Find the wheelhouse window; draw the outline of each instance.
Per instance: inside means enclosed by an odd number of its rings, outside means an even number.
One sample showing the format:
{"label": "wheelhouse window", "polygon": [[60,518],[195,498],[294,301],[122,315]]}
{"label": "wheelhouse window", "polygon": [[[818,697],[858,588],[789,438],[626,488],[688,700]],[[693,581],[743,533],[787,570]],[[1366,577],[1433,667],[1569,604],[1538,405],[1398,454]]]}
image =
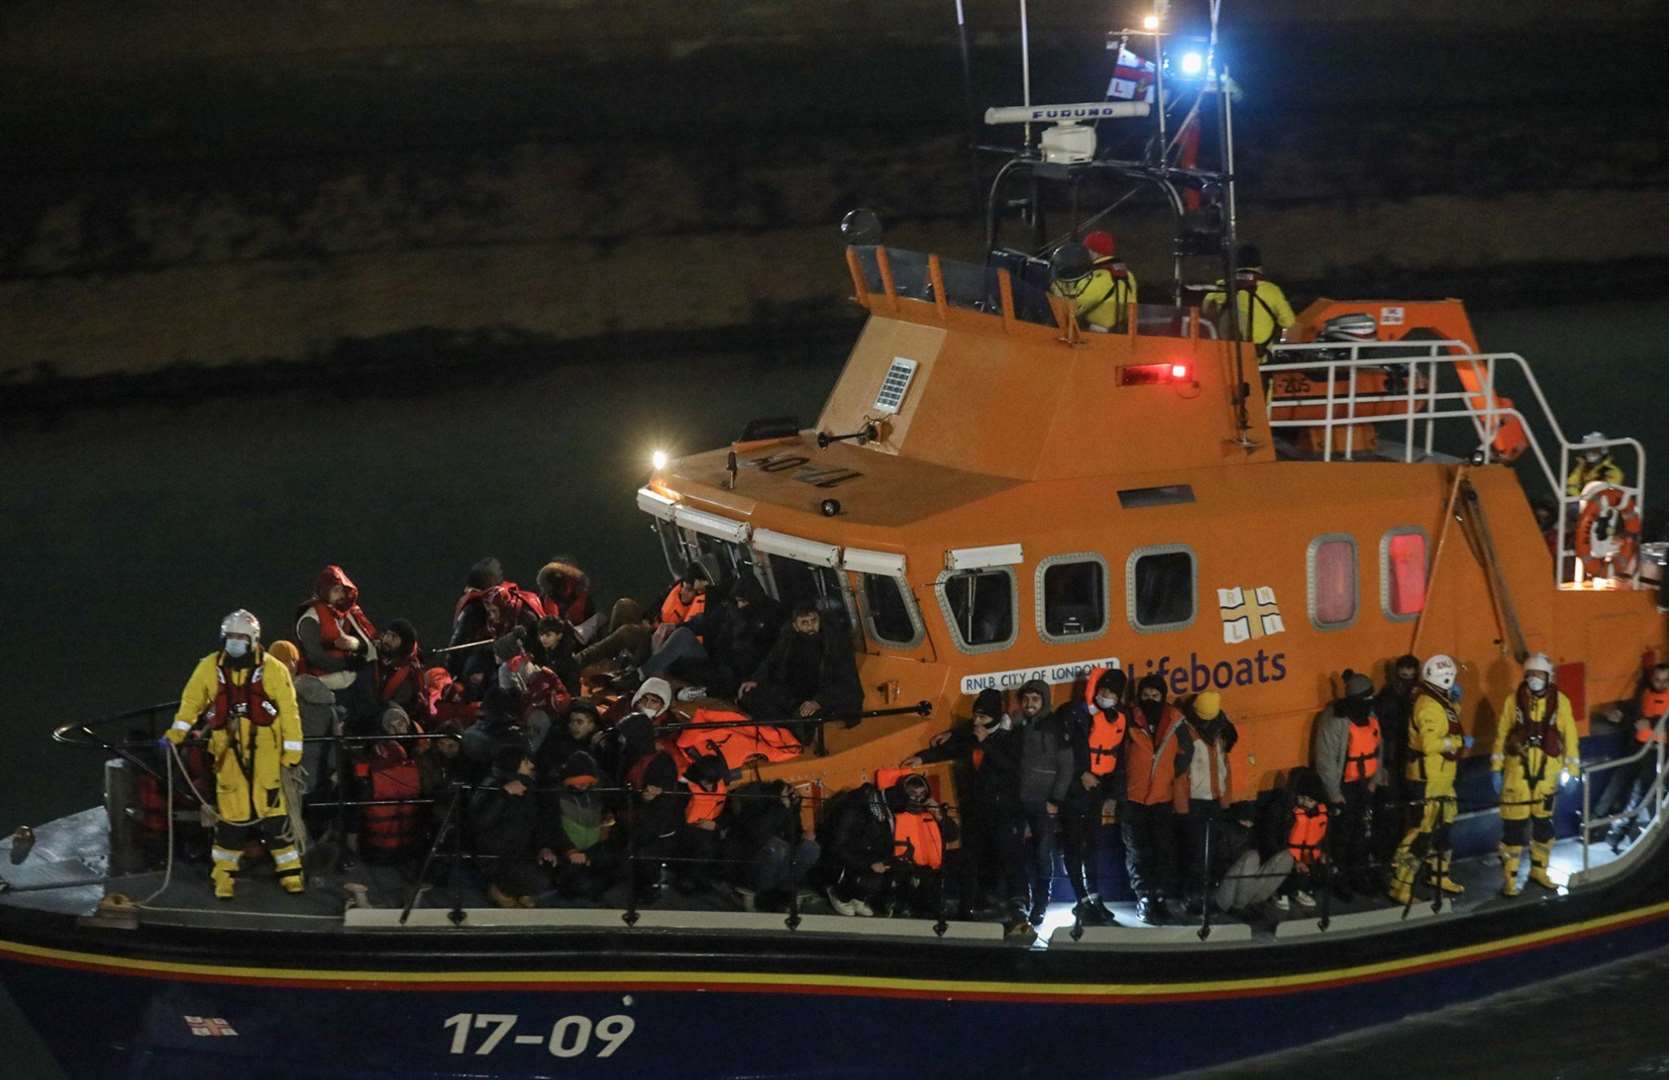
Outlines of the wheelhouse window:
{"label": "wheelhouse window", "polygon": [[998,568],[953,572],[948,572],[941,580],[940,588],[947,620],[952,626],[958,646],[967,651],[981,651],[1004,647],[1015,638],[1015,593],[1013,577],[1009,570]]}
{"label": "wheelhouse window", "polygon": [[1414,619],[1425,607],[1428,568],[1427,559],[1427,538],[1424,530],[1416,527],[1404,527],[1387,531],[1381,543],[1381,597],[1384,614],[1393,619]]}
{"label": "wheelhouse window", "polygon": [[1313,625],[1320,629],[1333,629],[1347,627],[1355,621],[1359,602],[1357,546],[1353,538],[1343,534],[1329,534],[1316,538],[1310,545],[1308,555],[1308,572],[1310,615]]}
{"label": "wheelhouse window", "polygon": [[678,576],[687,566],[690,557],[685,549],[681,531],[670,521],[656,520],[653,525],[669,571],[672,576]]}
{"label": "wheelhouse window", "polygon": [[1180,544],[1141,548],[1132,554],[1127,565],[1127,609],[1132,626],[1137,630],[1150,632],[1180,629],[1192,624],[1196,611],[1196,562],[1192,550]]}
{"label": "wheelhouse window", "polygon": [[1056,642],[1098,635],[1106,630],[1108,601],[1108,575],[1104,561],[1092,552],[1049,557],[1038,565],[1036,591],[1039,613],[1039,634],[1045,641]]}
{"label": "wheelhouse window", "polygon": [[773,553],[764,556],[776,597],[790,612],[804,604],[816,607],[824,621],[836,626],[845,636],[852,636],[854,628],[841,573],[832,567],[816,566]]}
{"label": "wheelhouse window", "polygon": [[750,548],[740,543],[725,540],[703,533],[693,533],[693,537],[700,562],[712,582],[727,591],[744,575],[757,575],[754,554]]}
{"label": "wheelhouse window", "polygon": [[922,630],[913,602],[900,579],[886,574],[858,574],[867,633],[877,643],[907,648],[919,643]]}

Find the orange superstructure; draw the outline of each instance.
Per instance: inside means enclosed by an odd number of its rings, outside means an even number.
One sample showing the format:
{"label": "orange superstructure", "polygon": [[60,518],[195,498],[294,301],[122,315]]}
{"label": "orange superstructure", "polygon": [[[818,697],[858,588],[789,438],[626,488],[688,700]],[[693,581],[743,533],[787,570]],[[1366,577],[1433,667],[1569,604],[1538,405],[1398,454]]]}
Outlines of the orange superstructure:
{"label": "orange superstructure", "polygon": [[[1591,709],[1632,695],[1643,655],[1665,645],[1654,593],[1623,580],[1562,586],[1519,479],[1509,467],[1425,455],[1419,460],[1302,460],[1279,450],[1264,385],[1249,347],[1220,339],[1187,308],[1132,311],[1128,333],[1082,333],[1059,308],[1021,295],[1001,271],[971,297],[934,258],[907,288],[884,249],[851,249],[853,280],[869,318],[812,431],[676,459],[654,477],[638,502],[658,519],[669,548],[759,574],[771,589],[808,589],[850,618],[868,708],[931,700],[931,718],[892,717],[826,730],[828,754],[764,766],[763,773],[848,787],[926,745],[929,737],[968,714],[973,693],[1042,677],[1064,702],[1089,668],[1113,661],[1138,675],[1159,671],[1177,697],[1218,689],[1242,732],[1230,771],[1243,798],[1307,759],[1311,724],[1342,669],[1371,670],[1401,653],[1449,652],[1461,663],[1468,729],[1489,746],[1493,706],[1516,684],[1521,651],[1547,651],[1561,667],[1561,687]],[[1459,302],[1350,301],[1351,307],[1398,309],[1410,340],[1456,340],[1477,349]],[[1523,433],[1496,421],[1482,429],[1502,457]],[[1378,409],[1348,419],[1401,427],[1403,411]],[[1304,312],[1298,337],[1331,314],[1325,301]],[[869,429],[872,437],[819,445],[819,437]],[[1494,392],[1466,382],[1455,398]]]}

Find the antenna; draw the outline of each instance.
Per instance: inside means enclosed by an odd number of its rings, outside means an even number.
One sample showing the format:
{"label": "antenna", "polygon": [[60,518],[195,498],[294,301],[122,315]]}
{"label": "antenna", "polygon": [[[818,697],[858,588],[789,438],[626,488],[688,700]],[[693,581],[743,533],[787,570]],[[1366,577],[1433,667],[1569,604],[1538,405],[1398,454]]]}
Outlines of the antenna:
{"label": "antenna", "polygon": [[1032,123],[1046,123],[1051,125],[1043,131],[1039,140],[1042,161],[1051,164],[1082,164],[1094,160],[1097,142],[1095,123],[1099,120],[1144,117],[1151,111],[1147,102],[1110,102],[1102,101],[1055,105],[995,107],[987,109],[984,119],[988,125],[1023,123],[1029,133]]}

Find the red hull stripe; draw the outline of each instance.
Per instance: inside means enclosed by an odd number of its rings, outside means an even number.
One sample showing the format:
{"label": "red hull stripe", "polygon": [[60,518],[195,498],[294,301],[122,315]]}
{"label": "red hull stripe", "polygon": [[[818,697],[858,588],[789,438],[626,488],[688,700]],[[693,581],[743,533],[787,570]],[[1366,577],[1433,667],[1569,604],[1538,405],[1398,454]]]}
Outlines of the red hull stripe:
{"label": "red hull stripe", "polygon": [[1485,961],[1626,929],[1669,917],[1668,902],[1571,925],[1469,946],[1376,963],[1306,973],[1205,982],[1129,984],[1018,982],[916,979],[788,973],[649,971],[583,971],[579,972],[335,970],[248,967],[156,961],[36,946],[0,940],[0,956],[21,963],[152,980],[314,989],[425,992],[479,991],[564,992],[600,991],[757,993],[1007,1002],[1052,1001],[1093,1004],[1150,1003],[1278,995],[1374,982]]}

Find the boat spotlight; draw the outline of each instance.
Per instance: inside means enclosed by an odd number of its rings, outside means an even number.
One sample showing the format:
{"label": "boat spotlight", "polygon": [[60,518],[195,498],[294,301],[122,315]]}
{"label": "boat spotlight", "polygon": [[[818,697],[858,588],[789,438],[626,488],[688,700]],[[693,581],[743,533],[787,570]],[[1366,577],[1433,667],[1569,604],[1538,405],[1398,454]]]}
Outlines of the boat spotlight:
{"label": "boat spotlight", "polygon": [[1182,75],[1189,78],[1198,77],[1204,70],[1204,57],[1199,51],[1188,51],[1183,54],[1179,61],[1179,69]]}
{"label": "boat spotlight", "polygon": [[1154,13],[1143,17],[1142,24],[1143,29],[1147,31],[1157,31],[1160,26],[1160,17]]}
{"label": "boat spotlight", "polygon": [[656,471],[660,471],[666,468],[669,461],[668,454],[663,450],[657,449],[652,452],[651,459],[652,468]]}

